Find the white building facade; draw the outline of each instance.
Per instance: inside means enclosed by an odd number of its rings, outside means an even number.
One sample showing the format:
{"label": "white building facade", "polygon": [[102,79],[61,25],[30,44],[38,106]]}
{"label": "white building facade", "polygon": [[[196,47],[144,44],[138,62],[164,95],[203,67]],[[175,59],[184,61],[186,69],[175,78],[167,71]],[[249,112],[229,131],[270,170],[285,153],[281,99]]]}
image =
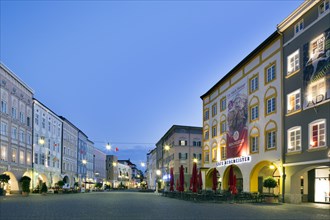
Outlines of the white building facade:
{"label": "white building facade", "polygon": [[0,64],[0,98],[1,102],[0,111],[0,121],[1,125],[0,134],[0,174],[4,173],[10,176],[9,184],[5,184],[5,190],[9,193],[18,193],[21,189],[19,182],[22,176],[28,176],[32,179],[32,117],[33,95],[34,91],[28,86],[3,64]]}
{"label": "white building facade", "polygon": [[62,138],[62,120],[53,112],[38,100],[34,99],[33,102],[33,132],[34,136],[33,151],[33,171],[32,187],[34,188],[42,183],[46,183],[47,186],[54,186],[60,180],[62,180],[61,172]]}

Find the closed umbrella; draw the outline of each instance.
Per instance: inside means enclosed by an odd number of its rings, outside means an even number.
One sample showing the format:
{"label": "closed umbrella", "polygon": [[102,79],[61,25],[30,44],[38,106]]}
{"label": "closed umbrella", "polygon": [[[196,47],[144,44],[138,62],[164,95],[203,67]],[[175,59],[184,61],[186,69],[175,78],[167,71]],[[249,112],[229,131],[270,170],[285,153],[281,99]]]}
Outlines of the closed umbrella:
{"label": "closed umbrella", "polygon": [[197,165],[194,161],[193,165],[192,178],[192,190],[193,192],[197,192]]}
{"label": "closed umbrella", "polygon": [[171,167],[170,170],[170,190],[171,192],[174,191],[174,178],[173,171],[173,167]]}
{"label": "closed umbrella", "polygon": [[236,187],[236,183],[237,179],[236,178],[236,174],[235,176],[234,174],[233,179],[232,194],[236,195],[238,192]]}
{"label": "closed umbrella", "polygon": [[176,190],[179,191],[180,191],[180,185],[179,178],[177,178],[176,183]]}
{"label": "closed umbrella", "polygon": [[234,183],[233,182],[234,177],[233,166],[230,166],[229,175],[229,182],[228,183],[230,187],[232,187]]}
{"label": "closed umbrella", "polygon": [[201,170],[199,170],[198,181],[199,179],[198,183],[199,181],[199,189],[202,190],[203,186],[202,188],[203,184],[202,176],[201,171]]}
{"label": "closed umbrella", "polygon": [[180,174],[179,179],[180,177],[180,187],[179,191],[182,192],[184,191],[184,170],[183,165],[181,165],[180,170]]}
{"label": "closed umbrella", "polygon": [[212,181],[213,185],[212,189],[216,192],[218,183],[217,176],[217,172],[216,168],[214,168],[212,177]]}

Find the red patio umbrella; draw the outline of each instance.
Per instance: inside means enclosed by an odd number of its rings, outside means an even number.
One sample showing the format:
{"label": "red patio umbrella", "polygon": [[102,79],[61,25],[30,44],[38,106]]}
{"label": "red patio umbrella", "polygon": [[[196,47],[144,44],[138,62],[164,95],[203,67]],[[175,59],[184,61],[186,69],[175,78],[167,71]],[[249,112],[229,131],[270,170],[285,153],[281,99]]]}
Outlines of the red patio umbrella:
{"label": "red patio umbrella", "polygon": [[176,186],[176,190],[179,191],[180,189],[179,177],[178,179],[177,177]]}
{"label": "red patio umbrella", "polygon": [[202,190],[203,182],[202,177],[201,170],[199,170],[198,180],[199,184],[199,189]]}
{"label": "red patio umbrella", "polygon": [[234,175],[233,178],[233,184],[231,192],[232,190],[232,194],[236,195],[238,192],[236,187],[236,183],[237,179],[236,180],[236,175]]}
{"label": "red patio umbrella", "polygon": [[190,180],[189,190],[192,190],[192,186],[193,182],[192,184],[193,180],[192,182],[192,177],[191,175]]}
{"label": "red patio umbrella", "polygon": [[233,182],[234,176],[233,167],[231,164],[229,172],[229,179],[228,184],[230,187],[233,186],[234,183]]}
{"label": "red patio umbrella", "polygon": [[174,178],[173,171],[173,167],[171,167],[170,170],[170,191],[174,191]]}
{"label": "red patio umbrella", "polygon": [[212,189],[216,192],[218,183],[217,175],[217,171],[215,167],[213,170],[212,181],[213,185]]}
{"label": "red patio umbrella", "polygon": [[193,165],[192,178],[192,190],[193,192],[197,192],[197,180],[198,182],[197,177],[197,165],[194,161]]}
{"label": "red patio umbrella", "polygon": [[180,187],[179,191],[182,192],[184,191],[184,169],[183,165],[181,165],[180,170],[180,177],[179,175],[180,181]]}

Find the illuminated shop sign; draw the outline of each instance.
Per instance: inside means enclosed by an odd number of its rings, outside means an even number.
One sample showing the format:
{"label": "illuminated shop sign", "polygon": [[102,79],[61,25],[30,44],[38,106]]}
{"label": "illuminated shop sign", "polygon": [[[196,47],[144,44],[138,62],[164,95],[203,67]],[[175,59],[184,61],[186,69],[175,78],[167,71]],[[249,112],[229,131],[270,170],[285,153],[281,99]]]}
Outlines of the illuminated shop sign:
{"label": "illuminated shop sign", "polygon": [[228,160],[221,161],[216,163],[216,167],[228,166],[229,165],[236,164],[247,163],[251,162],[251,156],[241,156],[241,157],[226,159]]}
{"label": "illuminated shop sign", "polygon": [[326,101],[330,101],[330,28],[328,30],[316,37],[311,42],[307,43],[303,46],[303,85],[305,93],[304,98],[304,109],[312,107],[323,103]]}
{"label": "illuminated shop sign", "polygon": [[247,85],[246,81],[243,80],[239,83],[229,91],[227,97],[226,97],[228,105],[227,106],[227,123],[228,127],[227,134],[227,158],[233,158],[242,156],[247,154],[248,150],[247,139],[248,135],[248,129],[247,125],[248,119],[248,104]]}

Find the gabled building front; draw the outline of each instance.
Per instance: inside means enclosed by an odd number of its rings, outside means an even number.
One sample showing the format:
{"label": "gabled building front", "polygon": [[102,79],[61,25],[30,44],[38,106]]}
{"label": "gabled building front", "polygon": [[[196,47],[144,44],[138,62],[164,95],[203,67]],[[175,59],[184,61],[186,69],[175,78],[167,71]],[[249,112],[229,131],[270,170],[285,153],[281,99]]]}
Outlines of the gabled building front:
{"label": "gabled building front", "polygon": [[10,176],[9,183],[4,186],[7,193],[18,193],[21,189],[19,182],[22,176],[28,176],[32,178],[32,120],[33,97],[34,91],[27,85],[23,81],[4,65],[0,63],[0,103],[1,101],[0,111],[0,174],[6,174]]}
{"label": "gabled building front", "polygon": [[57,182],[62,179],[61,175],[62,133],[62,120],[52,111],[38,100],[34,98],[33,103],[33,133],[34,137],[33,150],[33,171],[32,186],[33,188],[40,187],[40,183],[45,183],[49,188],[50,186],[54,187]]}
{"label": "gabled building front", "polygon": [[218,172],[218,186],[223,190],[229,190],[229,171],[232,166],[237,181],[236,186],[238,191],[255,192],[264,192],[263,183],[264,178],[271,176],[277,179],[278,185],[275,189],[276,194],[282,194],[282,151],[283,141],[281,132],[282,124],[282,103],[281,98],[282,90],[281,86],[282,74],[281,36],[275,31],[253,51],[202,96],[203,104],[203,170],[204,186],[207,190],[212,188],[212,172],[215,167]]}
{"label": "gabled building front", "polygon": [[330,138],[330,24],[330,0],[314,1],[306,1],[302,4],[282,22],[278,26],[278,30],[283,37],[283,99],[284,107],[283,112],[284,118],[283,122],[284,146],[284,168],[286,176],[285,181],[285,201],[294,203],[307,202],[329,202],[330,182],[330,170],[329,166],[330,162],[330,152],[329,148]]}

